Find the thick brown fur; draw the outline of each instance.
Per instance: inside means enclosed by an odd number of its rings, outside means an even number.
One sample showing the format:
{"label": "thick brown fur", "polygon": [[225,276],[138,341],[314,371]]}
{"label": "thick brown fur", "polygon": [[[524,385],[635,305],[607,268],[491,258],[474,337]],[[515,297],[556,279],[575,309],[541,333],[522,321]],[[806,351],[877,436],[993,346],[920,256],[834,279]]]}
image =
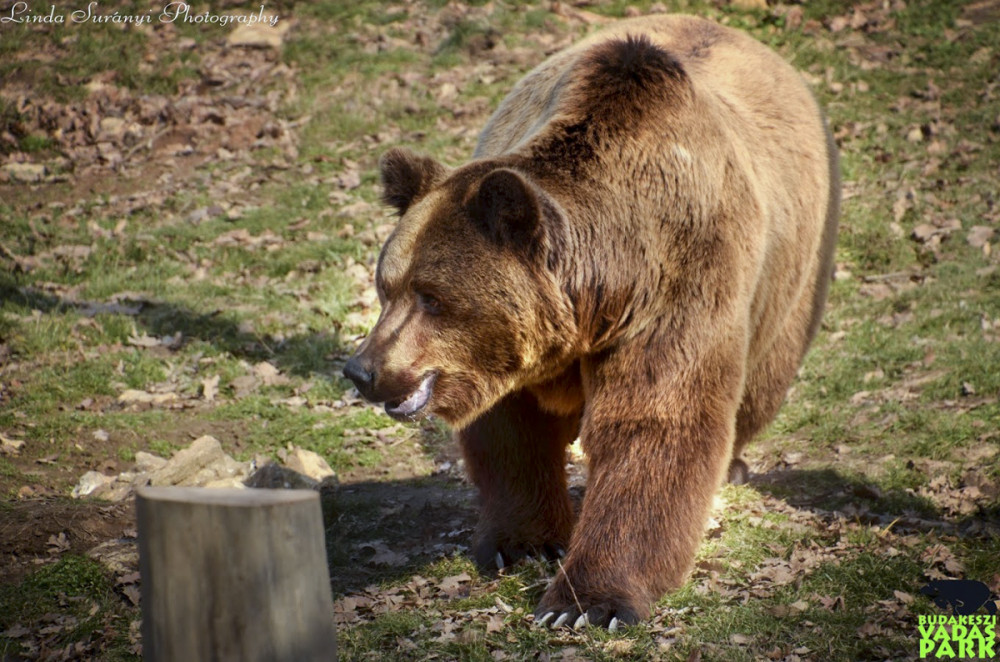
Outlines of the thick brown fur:
{"label": "thick brown fur", "polygon": [[[346,370],[364,395],[404,418],[431,412],[453,425],[483,504],[474,550],[479,564],[510,563],[527,553],[566,554],[560,571],[535,613],[587,611],[591,623],[636,622],[664,592],[681,584],[692,563],[717,488],[727,475],[744,478],[741,449],[774,416],[819,325],[831,273],[839,189],[836,159],[820,110],[798,75],[775,54],[743,34],[693,17],[667,16],[620,23],[549,59],[517,84],[483,130],[474,161],[453,171],[405,150],[391,150],[381,161],[385,200],[403,216],[380,256],[377,279],[382,316]],[[579,434],[590,465],[586,495],[577,519],[566,491],[565,448]]]}

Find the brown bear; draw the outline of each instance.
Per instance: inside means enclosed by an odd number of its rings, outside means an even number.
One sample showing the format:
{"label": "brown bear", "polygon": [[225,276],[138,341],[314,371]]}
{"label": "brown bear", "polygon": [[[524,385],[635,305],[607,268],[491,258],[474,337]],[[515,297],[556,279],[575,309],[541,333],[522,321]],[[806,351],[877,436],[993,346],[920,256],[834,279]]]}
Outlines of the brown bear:
{"label": "brown bear", "polygon": [[[520,81],[488,122],[471,163],[452,169],[402,149],[391,149],[380,161],[384,198],[402,217],[380,253],[375,279],[382,315],[344,371],[363,395],[403,421],[431,413],[452,425],[481,498],[481,519],[474,540],[474,557],[481,566],[504,566],[530,554],[565,557],[535,613],[536,623],[615,626],[647,618],[653,601],[683,582],[703,534],[714,495],[729,470],[735,479],[745,472],[740,449],[774,417],[818,327],[832,272],[839,190],[835,150],[819,107],[798,74],[778,56],[746,35],[696,17],[661,16],[621,22],[548,59]],[[579,436],[589,463],[588,483],[578,518],[567,492],[566,446]]]}

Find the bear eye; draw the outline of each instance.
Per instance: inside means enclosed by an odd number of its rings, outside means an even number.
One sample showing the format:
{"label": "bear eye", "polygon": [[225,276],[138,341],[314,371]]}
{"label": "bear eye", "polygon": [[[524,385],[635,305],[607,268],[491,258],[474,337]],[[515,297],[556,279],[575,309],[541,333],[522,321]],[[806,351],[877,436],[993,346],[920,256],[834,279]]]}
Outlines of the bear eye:
{"label": "bear eye", "polygon": [[429,314],[436,316],[441,314],[442,306],[439,300],[435,297],[425,292],[418,291],[416,294],[418,303],[423,310]]}

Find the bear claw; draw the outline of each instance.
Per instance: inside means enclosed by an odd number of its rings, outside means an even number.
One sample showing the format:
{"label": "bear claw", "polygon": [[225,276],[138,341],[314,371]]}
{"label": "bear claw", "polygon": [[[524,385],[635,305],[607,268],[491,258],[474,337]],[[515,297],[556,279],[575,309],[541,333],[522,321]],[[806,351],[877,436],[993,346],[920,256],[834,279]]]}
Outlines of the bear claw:
{"label": "bear claw", "polygon": [[577,607],[563,607],[564,611],[554,611],[536,612],[534,624],[540,627],[550,627],[555,629],[565,625],[576,631],[585,626],[593,626],[606,628],[611,632],[615,632],[627,625],[634,625],[640,620],[639,615],[626,607],[615,607],[601,603],[581,612]]}
{"label": "bear claw", "polygon": [[510,566],[520,563],[549,563],[554,562],[565,557],[566,553],[562,546],[546,543],[544,545],[533,547],[527,547],[532,551],[518,550],[494,549],[492,557],[487,556],[488,551],[477,561],[481,568],[491,569],[495,567],[499,572]]}
{"label": "bear claw", "polygon": [[576,609],[559,614],[554,621],[552,620],[557,612],[548,612],[536,619],[535,624],[540,627],[545,627],[551,620],[551,628],[555,629],[565,625],[574,630],[578,630],[585,626],[590,625],[590,619],[586,613],[577,615]]}

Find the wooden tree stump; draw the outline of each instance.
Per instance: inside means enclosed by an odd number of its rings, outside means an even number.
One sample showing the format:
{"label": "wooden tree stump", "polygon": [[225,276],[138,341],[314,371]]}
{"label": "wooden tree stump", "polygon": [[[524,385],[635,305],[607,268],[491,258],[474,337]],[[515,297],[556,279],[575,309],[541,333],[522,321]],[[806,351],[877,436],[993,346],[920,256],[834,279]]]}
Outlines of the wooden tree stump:
{"label": "wooden tree stump", "polygon": [[137,490],[137,510],[142,596],[144,658],[153,662],[234,661],[242,662],[336,660],[336,645],[331,592],[318,494],[310,490],[276,490],[149,487]]}

